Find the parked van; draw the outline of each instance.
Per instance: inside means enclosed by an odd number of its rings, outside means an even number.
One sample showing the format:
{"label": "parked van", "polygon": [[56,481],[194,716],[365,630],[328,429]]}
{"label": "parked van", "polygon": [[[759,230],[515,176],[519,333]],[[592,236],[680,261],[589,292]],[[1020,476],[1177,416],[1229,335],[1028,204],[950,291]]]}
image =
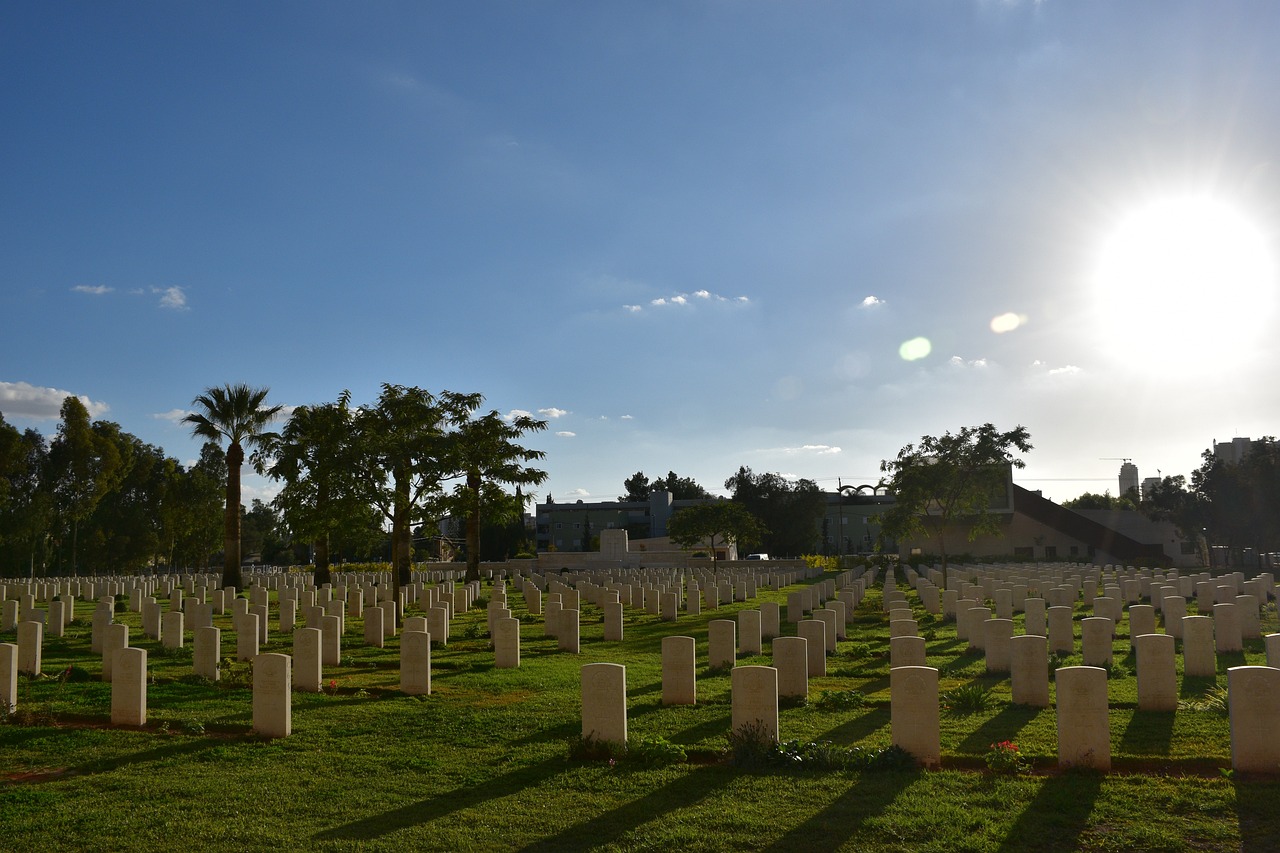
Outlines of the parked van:
{"label": "parked van", "polygon": [[770,558],[767,553],[758,553],[754,554],[750,554],[746,556],[745,560],[759,560],[768,561]]}

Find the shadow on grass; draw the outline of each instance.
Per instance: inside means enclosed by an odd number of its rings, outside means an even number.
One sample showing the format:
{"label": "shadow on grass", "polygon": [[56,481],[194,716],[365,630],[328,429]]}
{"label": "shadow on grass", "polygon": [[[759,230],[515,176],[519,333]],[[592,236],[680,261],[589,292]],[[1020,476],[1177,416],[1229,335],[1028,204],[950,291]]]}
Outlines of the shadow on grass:
{"label": "shadow on grass", "polygon": [[1086,771],[1076,771],[1045,779],[1036,796],[1023,810],[999,848],[1002,853],[1031,850],[1042,851],[1074,851],[1080,849],[1079,838],[1089,825],[1089,818],[1105,778],[1103,774]]}
{"label": "shadow on grass", "polygon": [[1145,711],[1138,710],[1133,713],[1118,745],[1119,751],[1132,754],[1152,754],[1168,756],[1176,717],[1175,712]]}
{"label": "shadow on grass", "polygon": [[1019,733],[1030,721],[1047,710],[1026,705],[1011,704],[1006,706],[993,716],[984,722],[973,732],[968,735],[958,746],[959,752],[986,752],[992,743],[1016,739]]}
{"label": "shadow on grass", "polygon": [[1280,811],[1275,808],[1280,795],[1280,782],[1271,781],[1251,780],[1235,782],[1236,810],[1240,836],[1240,850],[1244,853],[1261,853],[1280,849]]}
{"label": "shadow on grass", "polygon": [[165,745],[160,747],[92,761],[74,768],[76,774],[95,774],[113,771],[126,766],[162,760],[180,756],[191,756],[218,746],[226,745],[227,741],[211,738],[202,738],[197,740]]}
{"label": "shadow on grass", "polygon": [[872,818],[883,812],[897,799],[901,792],[919,778],[918,772],[862,772],[854,783],[836,797],[824,808],[774,841],[766,850],[772,852],[803,850],[807,853],[818,853],[841,849],[868,818]]}
{"label": "shadow on grass", "polygon": [[548,760],[472,786],[434,795],[426,799],[413,802],[399,808],[318,832],[312,838],[319,841],[364,841],[378,838],[403,829],[432,822],[458,811],[478,806],[486,802],[508,796],[538,785],[570,768],[562,757]]}
{"label": "shadow on grass", "polygon": [[665,814],[695,805],[732,778],[731,773],[722,768],[709,767],[694,771],[637,799],[583,822],[567,828],[556,835],[535,842],[522,849],[531,851],[542,850],[552,851],[594,849],[615,842],[626,833]]}
{"label": "shadow on grass", "polygon": [[858,716],[822,734],[813,740],[828,740],[838,744],[854,744],[887,726],[890,722],[890,708],[887,704],[882,706],[873,707],[865,713]]}
{"label": "shadow on grass", "polygon": [[1201,697],[1217,687],[1217,678],[1213,676],[1201,677],[1183,676],[1179,695],[1183,698],[1194,697]]}

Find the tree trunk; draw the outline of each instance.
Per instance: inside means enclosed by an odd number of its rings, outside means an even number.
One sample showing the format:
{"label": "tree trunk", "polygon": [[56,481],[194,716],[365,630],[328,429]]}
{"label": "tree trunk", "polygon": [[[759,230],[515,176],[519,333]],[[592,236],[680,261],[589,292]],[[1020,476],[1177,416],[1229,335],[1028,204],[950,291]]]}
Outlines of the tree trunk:
{"label": "tree trunk", "polygon": [[410,482],[411,476],[405,466],[397,465],[393,471],[394,493],[394,504],[392,514],[392,574],[393,588],[397,597],[401,587],[409,583],[411,576],[411,531]]}
{"label": "tree trunk", "polygon": [[317,589],[327,583],[331,583],[329,548],[329,535],[327,531],[314,540],[315,560],[314,582]]}
{"label": "tree trunk", "polygon": [[238,592],[243,588],[241,569],[241,519],[240,515],[241,471],[244,455],[242,447],[236,442],[229,446],[226,458],[228,468],[225,501],[224,528],[224,565],[222,585],[234,587]]}
{"label": "tree trunk", "polygon": [[469,509],[466,520],[467,564],[465,579],[468,582],[479,580],[480,514],[480,491],[481,483],[479,475],[468,472],[466,486],[468,494]]}

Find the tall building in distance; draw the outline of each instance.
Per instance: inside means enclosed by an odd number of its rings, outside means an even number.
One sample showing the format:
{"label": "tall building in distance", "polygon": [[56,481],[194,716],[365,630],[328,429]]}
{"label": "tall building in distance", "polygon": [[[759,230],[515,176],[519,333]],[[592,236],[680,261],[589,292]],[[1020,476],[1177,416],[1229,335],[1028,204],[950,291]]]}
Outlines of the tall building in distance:
{"label": "tall building in distance", "polygon": [[1127,494],[1131,489],[1138,494],[1139,486],[1139,472],[1137,466],[1130,461],[1124,461],[1120,469],[1119,476],[1119,492],[1118,496],[1122,497]]}
{"label": "tall building in distance", "polygon": [[1213,451],[1215,459],[1228,464],[1239,464],[1254,447],[1259,444],[1247,437],[1235,437],[1231,441],[1219,443],[1214,440],[1213,445]]}

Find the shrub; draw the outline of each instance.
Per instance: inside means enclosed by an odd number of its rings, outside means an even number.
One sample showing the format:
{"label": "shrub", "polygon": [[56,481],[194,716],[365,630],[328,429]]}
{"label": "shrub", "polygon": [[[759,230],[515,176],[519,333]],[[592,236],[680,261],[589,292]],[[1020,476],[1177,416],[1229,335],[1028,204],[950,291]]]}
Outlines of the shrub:
{"label": "shrub", "polygon": [[866,702],[866,695],[856,690],[834,691],[824,690],[816,703],[818,707],[841,710],[862,708]]}
{"label": "shrub", "polygon": [[626,752],[626,746],[587,735],[569,739],[568,744],[569,759],[577,761],[613,761],[624,756]]}
{"label": "shrub", "polygon": [[658,766],[687,762],[687,752],[682,746],[670,742],[660,736],[643,736],[638,738],[630,739],[627,746],[627,758],[649,767]]}
{"label": "shrub", "polygon": [[943,707],[950,712],[956,714],[976,713],[984,710],[989,706],[990,700],[989,690],[980,684],[969,684],[958,687],[946,692],[942,696]]}
{"label": "shrub", "polygon": [[752,769],[763,768],[774,761],[778,751],[778,745],[772,733],[762,724],[757,722],[745,725],[731,731],[728,736],[729,749],[732,766],[744,769]]}
{"label": "shrub", "polygon": [[1018,745],[1014,742],[1007,740],[991,744],[989,752],[984,756],[984,760],[989,770],[995,773],[1010,774],[1028,773],[1031,769],[1030,762],[1020,754]]}

